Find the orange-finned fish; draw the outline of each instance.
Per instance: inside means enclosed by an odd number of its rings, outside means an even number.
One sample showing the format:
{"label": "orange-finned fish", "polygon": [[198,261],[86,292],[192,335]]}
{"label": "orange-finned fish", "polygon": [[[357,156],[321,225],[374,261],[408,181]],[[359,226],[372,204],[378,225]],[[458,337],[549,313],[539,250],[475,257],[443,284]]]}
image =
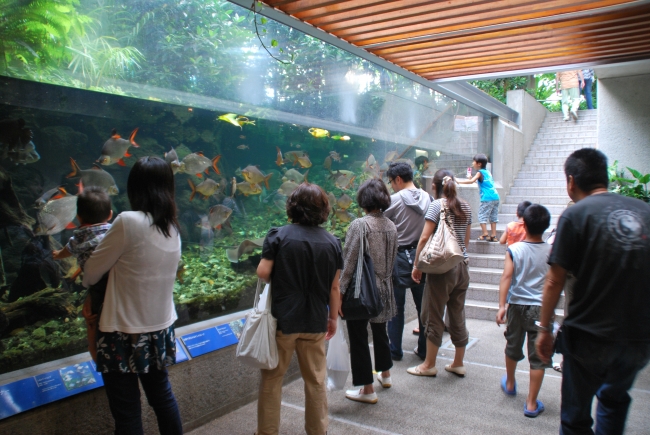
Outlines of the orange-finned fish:
{"label": "orange-finned fish", "polygon": [[269,189],[268,181],[273,174],[267,175],[261,172],[257,166],[249,165],[241,171],[242,176],[245,180],[251,184],[256,184],[264,182],[267,189]]}
{"label": "orange-finned fish", "polygon": [[219,175],[221,174],[217,166],[218,162],[222,155],[218,155],[211,160],[207,158],[200,152],[196,153],[192,153],[188,155],[180,162],[179,171],[189,174],[195,174],[198,178],[203,178],[202,172],[208,173],[211,165],[215,172]]}
{"label": "orange-finned fish", "polygon": [[116,163],[121,166],[127,166],[123,159],[124,157],[133,157],[128,151],[128,149],[131,145],[137,148],[140,146],[134,141],[138,128],[135,128],[130,135],[128,140],[121,138],[116,129],[112,129],[112,136],[103,145],[99,159],[97,161],[102,165],[110,165]]}
{"label": "orange-finned fish", "polygon": [[191,179],[188,179],[188,182],[192,190],[189,200],[192,201],[194,197],[197,192],[204,196],[203,200],[207,199],[218,191],[220,186],[218,183],[213,180],[209,178],[195,186]]}
{"label": "orange-finned fish", "polygon": [[309,168],[312,166],[312,162],[311,162],[307,153],[302,154],[304,155],[298,156],[297,155],[296,161],[294,164],[295,166],[296,162],[301,168]]}
{"label": "orange-finned fish", "polygon": [[277,166],[283,166],[284,164],[284,162],[281,150],[280,151],[279,147],[276,147],[277,151],[277,157],[275,162]]}
{"label": "orange-finned fish", "polygon": [[105,189],[109,195],[119,195],[119,190],[114,179],[111,174],[104,170],[95,163],[92,168],[93,169],[81,170],[76,162],[73,158],[70,158],[70,162],[72,167],[72,172],[65,177],[70,178],[80,177],[79,185],[85,187],[96,186]]}

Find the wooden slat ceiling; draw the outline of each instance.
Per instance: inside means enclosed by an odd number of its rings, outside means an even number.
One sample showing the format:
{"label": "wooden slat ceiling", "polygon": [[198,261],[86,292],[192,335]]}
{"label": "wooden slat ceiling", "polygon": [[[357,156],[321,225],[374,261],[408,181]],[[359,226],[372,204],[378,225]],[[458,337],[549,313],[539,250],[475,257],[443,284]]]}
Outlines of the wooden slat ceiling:
{"label": "wooden slat ceiling", "polygon": [[553,70],[566,65],[587,64],[598,65],[650,58],[650,0],[448,0],[444,1],[400,0],[356,0],[342,1],[320,0],[264,0],[267,4],[429,80],[494,76],[527,71]]}

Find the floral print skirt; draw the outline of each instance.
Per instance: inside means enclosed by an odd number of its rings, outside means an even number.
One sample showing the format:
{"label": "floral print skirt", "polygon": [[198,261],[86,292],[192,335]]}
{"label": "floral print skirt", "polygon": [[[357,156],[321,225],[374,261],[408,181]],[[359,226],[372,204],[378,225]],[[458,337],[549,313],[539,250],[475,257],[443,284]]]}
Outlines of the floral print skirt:
{"label": "floral print skirt", "polygon": [[131,334],[119,332],[107,332],[97,331],[97,371],[104,373],[112,372],[129,373],[148,373],[151,366],[163,371],[166,366],[175,364],[176,358],[176,345],[174,329],[173,325],[163,330],[154,332],[135,334]]}

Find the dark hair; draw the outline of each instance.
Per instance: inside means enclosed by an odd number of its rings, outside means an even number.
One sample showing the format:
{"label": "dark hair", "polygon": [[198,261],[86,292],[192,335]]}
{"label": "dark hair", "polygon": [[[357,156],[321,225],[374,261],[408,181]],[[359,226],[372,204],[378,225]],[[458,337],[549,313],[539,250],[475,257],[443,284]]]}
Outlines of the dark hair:
{"label": "dark hair", "polygon": [[516,214],[518,218],[522,218],[525,211],[531,204],[531,202],[529,201],[524,201],[520,203],[519,203],[517,207]]}
{"label": "dark hair", "polygon": [[357,202],[360,207],[367,211],[372,211],[379,210],[383,212],[391,206],[391,198],[385,184],[381,181],[377,179],[370,179],[363,183],[359,188],[357,195]]}
{"label": "dark hair", "polygon": [[408,163],[404,162],[392,162],[386,172],[387,177],[390,179],[395,179],[398,175],[402,180],[404,182],[408,182],[413,181],[413,171],[411,167]]}
{"label": "dark hair", "polygon": [[488,162],[487,156],[484,154],[477,154],[473,157],[473,161],[477,162],[481,167],[481,169],[485,169]]}
{"label": "dark hair", "polygon": [[109,196],[105,189],[97,186],[89,186],[91,187],[84,188],[77,198],[77,214],[82,221],[83,224],[96,224],[106,222],[110,216],[111,210],[111,201]]}
{"label": "dark hair", "polygon": [[170,227],[174,227],[178,232],[180,227],[176,217],[175,190],[174,176],[170,165],[164,160],[158,157],[148,156],[137,160],[129,174],[127,184],[127,194],[132,210],[147,213],[152,216],[153,223],[165,237],[171,237]]}
{"label": "dark hair", "polygon": [[[433,187],[435,191],[437,200],[444,196],[446,198],[448,207],[456,217],[463,219],[467,216],[461,206],[464,201],[457,197],[456,182],[453,172],[447,169],[440,169],[434,174],[433,181]],[[449,177],[452,179],[443,186],[443,181],[445,177]]]}
{"label": "dark hair", "polygon": [[287,215],[291,222],[309,226],[318,226],[326,221],[330,212],[330,204],[326,193],[322,188],[315,184],[311,184],[307,182],[303,182],[291,194],[287,200]]}
{"label": "dark hair", "polygon": [[523,218],[526,228],[528,234],[536,236],[542,235],[550,225],[550,213],[547,208],[540,204],[532,204],[524,211]]}
{"label": "dark hair", "polygon": [[602,187],[606,188],[609,184],[607,164],[607,158],[601,151],[591,148],[583,148],[572,153],[567,159],[564,166],[564,171],[568,182],[569,176],[573,177],[575,183],[579,189],[586,193],[590,192],[595,189]]}
{"label": "dark hair", "polygon": [[423,155],[421,155],[416,158],[414,162],[416,166],[416,167],[420,167],[422,165],[426,162],[428,163],[429,161],[428,157]]}

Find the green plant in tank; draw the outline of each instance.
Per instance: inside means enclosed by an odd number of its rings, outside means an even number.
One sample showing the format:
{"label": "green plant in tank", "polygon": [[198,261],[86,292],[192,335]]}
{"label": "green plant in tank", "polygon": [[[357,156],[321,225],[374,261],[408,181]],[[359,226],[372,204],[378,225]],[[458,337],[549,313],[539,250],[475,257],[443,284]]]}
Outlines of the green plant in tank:
{"label": "green plant in tank", "polygon": [[627,169],[634,178],[632,179],[626,178],[624,171],[618,171],[618,161],[614,161],[608,168],[610,184],[609,191],[625,196],[635,198],[650,203],[650,192],[647,185],[650,183],[650,174],[642,174],[637,170],[627,167]]}
{"label": "green plant in tank", "polygon": [[75,35],[83,35],[85,31],[84,25],[91,22],[90,17],[79,13],[75,8],[79,5],[79,0],[0,0],[0,51],[4,61],[2,66],[5,70],[13,64],[35,64],[43,66],[55,64],[67,57],[66,47]]}

